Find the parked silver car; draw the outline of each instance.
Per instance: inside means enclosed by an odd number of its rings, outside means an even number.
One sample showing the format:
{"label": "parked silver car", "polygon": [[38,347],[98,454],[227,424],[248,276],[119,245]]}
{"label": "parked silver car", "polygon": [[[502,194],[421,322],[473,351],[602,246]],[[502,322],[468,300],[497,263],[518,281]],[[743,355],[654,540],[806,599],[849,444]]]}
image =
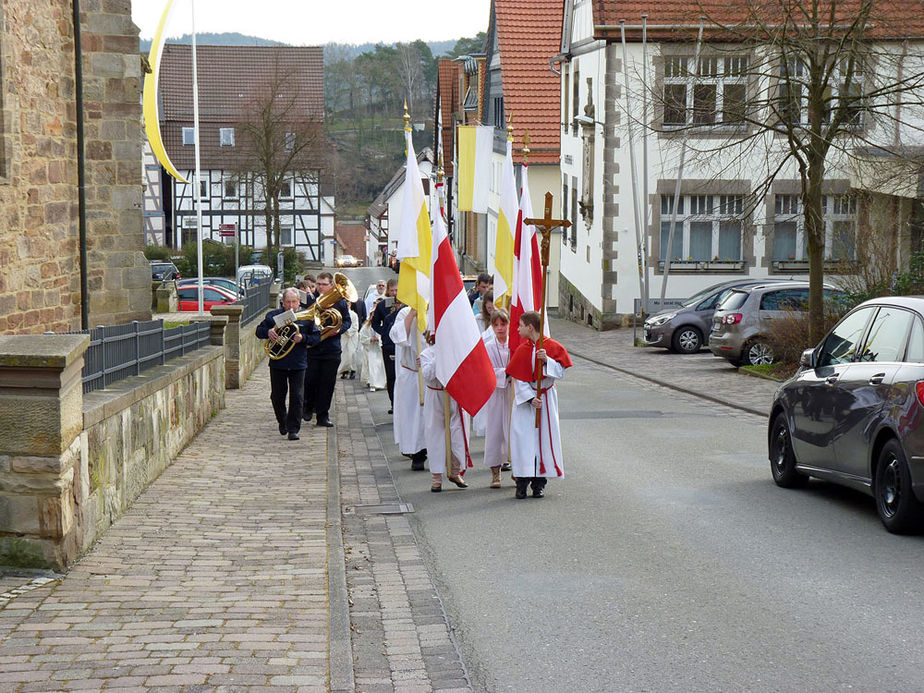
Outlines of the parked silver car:
{"label": "parked silver car", "polygon": [[686,354],[699,352],[711,330],[713,314],[718,303],[733,289],[785,280],[745,278],[741,278],[712,285],[700,291],[683,301],[681,305],[663,310],[648,317],[644,323],[644,342],[645,346],[666,348],[674,352]]}
{"label": "parked silver car", "polygon": [[[708,345],[713,354],[727,359],[735,365],[759,365],[772,363],[775,358],[768,337],[772,321],[785,317],[794,311],[807,311],[809,296],[809,283],[805,281],[790,281],[756,285],[741,289],[733,289],[723,298],[715,310]],[[825,284],[824,293],[825,301],[834,301],[843,296],[843,292]]]}
{"label": "parked silver car", "polygon": [[781,487],[802,487],[810,475],[854,488],[872,495],[881,521],[889,532],[903,533],[919,530],[924,513],[924,297],[886,297],[863,302],[842,318],[816,348],[804,351],[799,372],[779,388],[771,408],[768,433],[769,458],[774,481]]}

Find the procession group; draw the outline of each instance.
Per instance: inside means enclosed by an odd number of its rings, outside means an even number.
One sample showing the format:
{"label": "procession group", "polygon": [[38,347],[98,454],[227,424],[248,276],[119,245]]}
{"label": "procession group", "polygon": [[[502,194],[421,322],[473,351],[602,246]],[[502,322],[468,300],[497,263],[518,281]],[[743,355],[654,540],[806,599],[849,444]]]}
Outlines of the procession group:
{"label": "procession group", "polygon": [[318,426],[333,426],[328,414],[337,377],[361,380],[370,390],[387,389],[392,406],[394,438],[401,453],[410,459],[412,470],[430,470],[430,491],[441,492],[444,478],[459,488],[466,488],[465,471],[474,466],[469,445],[471,435],[484,436],[483,465],[491,470],[490,488],[502,488],[501,472],[510,470],[516,483],[516,498],[543,497],[547,480],[564,475],[555,383],[572,363],[564,347],[543,334],[543,324],[537,311],[522,313],[514,326],[506,309],[494,307],[489,275],[482,275],[468,298],[494,373],[494,392],[473,417],[464,411],[436,375],[438,350],[452,346],[438,344],[431,331],[419,332],[417,311],[397,300],[397,280],[379,281],[366,298],[323,300],[337,289],[332,274],[325,272],[283,292],[283,307],[269,312],[256,329],[257,336],[274,344],[279,338],[280,315],[296,316],[317,302],[338,313],[339,319],[327,321],[316,315],[293,322],[298,330],[286,355],[270,359],[271,399],[281,435],[297,441],[301,423],[316,417]]}

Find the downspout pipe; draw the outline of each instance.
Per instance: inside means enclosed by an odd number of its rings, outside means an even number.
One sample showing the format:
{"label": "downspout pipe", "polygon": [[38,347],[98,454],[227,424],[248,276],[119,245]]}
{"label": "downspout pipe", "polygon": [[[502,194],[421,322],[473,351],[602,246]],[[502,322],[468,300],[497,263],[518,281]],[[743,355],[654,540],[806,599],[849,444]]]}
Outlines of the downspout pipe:
{"label": "downspout pipe", "polygon": [[87,240],[85,132],[83,98],[83,81],[80,12],[80,0],[73,0],[72,5],[73,12],[75,75],[77,167],[78,183],[78,235],[80,290],[81,330],[89,329],[89,298],[88,275]]}

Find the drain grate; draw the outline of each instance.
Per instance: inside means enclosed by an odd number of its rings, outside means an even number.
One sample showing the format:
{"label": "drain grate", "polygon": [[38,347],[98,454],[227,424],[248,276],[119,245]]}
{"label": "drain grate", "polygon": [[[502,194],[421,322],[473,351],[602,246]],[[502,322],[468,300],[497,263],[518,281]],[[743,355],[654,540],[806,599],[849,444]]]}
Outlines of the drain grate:
{"label": "drain grate", "polygon": [[343,514],[346,515],[395,514],[413,513],[414,509],[412,503],[392,503],[388,504],[376,504],[362,505],[344,506]]}

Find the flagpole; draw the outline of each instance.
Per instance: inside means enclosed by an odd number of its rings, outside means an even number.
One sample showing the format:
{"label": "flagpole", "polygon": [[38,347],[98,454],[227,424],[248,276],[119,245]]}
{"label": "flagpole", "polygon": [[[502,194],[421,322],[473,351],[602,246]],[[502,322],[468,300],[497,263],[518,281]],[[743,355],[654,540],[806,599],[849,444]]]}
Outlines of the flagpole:
{"label": "flagpole", "polygon": [[192,20],[191,30],[192,42],[192,61],[194,129],[195,177],[193,186],[196,204],[197,232],[198,310],[200,315],[204,312],[203,307],[204,294],[203,281],[202,217],[201,200],[201,186],[199,122],[196,39],[195,20],[195,0],[190,1]]}

